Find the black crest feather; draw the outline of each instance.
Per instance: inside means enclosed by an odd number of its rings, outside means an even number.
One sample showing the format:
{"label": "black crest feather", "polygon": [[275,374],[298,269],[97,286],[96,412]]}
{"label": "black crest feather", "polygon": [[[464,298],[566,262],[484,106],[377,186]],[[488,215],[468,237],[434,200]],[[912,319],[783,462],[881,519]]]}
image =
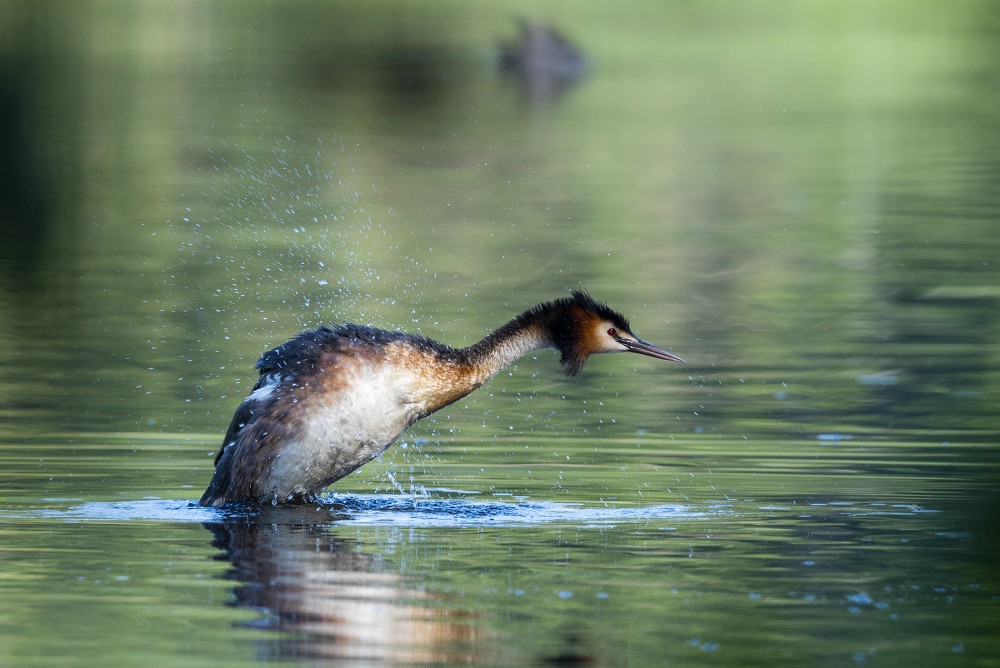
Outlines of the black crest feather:
{"label": "black crest feather", "polygon": [[542,322],[553,345],[560,352],[560,361],[566,374],[572,376],[579,373],[587,357],[581,346],[582,327],[579,319],[582,312],[609,322],[622,331],[630,332],[630,325],[625,317],[605,304],[596,300],[585,291],[572,291],[571,296],[538,305],[518,318],[536,319]]}

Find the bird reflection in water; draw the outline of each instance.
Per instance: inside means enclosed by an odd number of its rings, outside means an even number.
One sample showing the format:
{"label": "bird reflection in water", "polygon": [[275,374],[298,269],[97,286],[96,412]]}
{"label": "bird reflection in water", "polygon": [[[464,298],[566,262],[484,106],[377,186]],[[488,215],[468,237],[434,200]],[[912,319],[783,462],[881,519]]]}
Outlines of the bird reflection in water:
{"label": "bird reflection in water", "polygon": [[269,660],[293,658],[366,660],[379,664],[449,663],[473,664],[496,661],[481,645],[486,635],[470,613],[457,612],[450,605],[436,605],[434,596],[411,588],[404,577],[386,570],[378,557],[364,551],[362,543],[333,535],[329,529],[330,508],[317,509],[280,507],[262,509],[259,514],[204,524],[214,535],[213,545],[224,552],[216,558],[229,561],[233,567],[225,576],[239,583],[233,589],[233,605],[263,612],[267,615],[251,627],[277,632],[260,641],[260,659]]}

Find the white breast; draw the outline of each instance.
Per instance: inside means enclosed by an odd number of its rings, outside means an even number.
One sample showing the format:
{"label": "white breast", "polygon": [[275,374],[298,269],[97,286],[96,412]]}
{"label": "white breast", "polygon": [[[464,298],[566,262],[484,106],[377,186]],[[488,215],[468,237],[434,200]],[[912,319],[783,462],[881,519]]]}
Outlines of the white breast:
{"label": "white breast", "polygon": [[[408,389],[415,379],[401,375],[398,369],[360,365],[352,376],[346,376],[350,371],[342,368],[338,370],[337,385],[343,389],[325,394],[310,395],[302,400],[300,419],[290,441],[281,447],[281,454],[272,462],[271,476],[275,490],[282,494],[318,492],[334,481],[348,474],[383,453],[420,414],[418,405],[407,403]],[[253,394],[266,390],[264,385]],[[288,481],[294,481],[290,491]]]}

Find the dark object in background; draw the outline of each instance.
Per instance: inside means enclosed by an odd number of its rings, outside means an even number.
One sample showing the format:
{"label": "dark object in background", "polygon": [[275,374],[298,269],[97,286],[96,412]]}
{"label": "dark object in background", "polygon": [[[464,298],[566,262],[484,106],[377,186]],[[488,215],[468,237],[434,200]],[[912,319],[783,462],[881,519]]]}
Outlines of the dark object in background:
{"label": "dark object in background", "polygon": [[518,40],[501,46],[499,65],[503,71],[517,76],[527,97],[533,101],[546,101],[554,98],[586,75],[588,66],[585,54],[553,27],[523,20]]}

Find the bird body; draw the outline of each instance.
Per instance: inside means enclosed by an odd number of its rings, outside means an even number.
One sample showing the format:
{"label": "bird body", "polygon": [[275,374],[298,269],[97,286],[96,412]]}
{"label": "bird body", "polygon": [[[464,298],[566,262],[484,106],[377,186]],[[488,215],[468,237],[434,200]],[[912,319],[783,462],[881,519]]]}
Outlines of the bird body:
{"label": "bird body", "polygon": [[569,297],[542,304],[526,311],[470,347],[452,348],[424,337],[350,324],[306,332],[263,354],[257,365],[260,377],[250,395],[238,407],[217,456],[214,476],[199,503],[212,507],[235,502],[268,503],[311,503],[326,487],[383,453],[411,424],[469,394],[509,364],[533,350],[550,347],[559,350],[566,374],[576,375],[590,354],[629,351],[671,361],[683,361],[674,355],[636,338],[624,317],[580,291]]}

